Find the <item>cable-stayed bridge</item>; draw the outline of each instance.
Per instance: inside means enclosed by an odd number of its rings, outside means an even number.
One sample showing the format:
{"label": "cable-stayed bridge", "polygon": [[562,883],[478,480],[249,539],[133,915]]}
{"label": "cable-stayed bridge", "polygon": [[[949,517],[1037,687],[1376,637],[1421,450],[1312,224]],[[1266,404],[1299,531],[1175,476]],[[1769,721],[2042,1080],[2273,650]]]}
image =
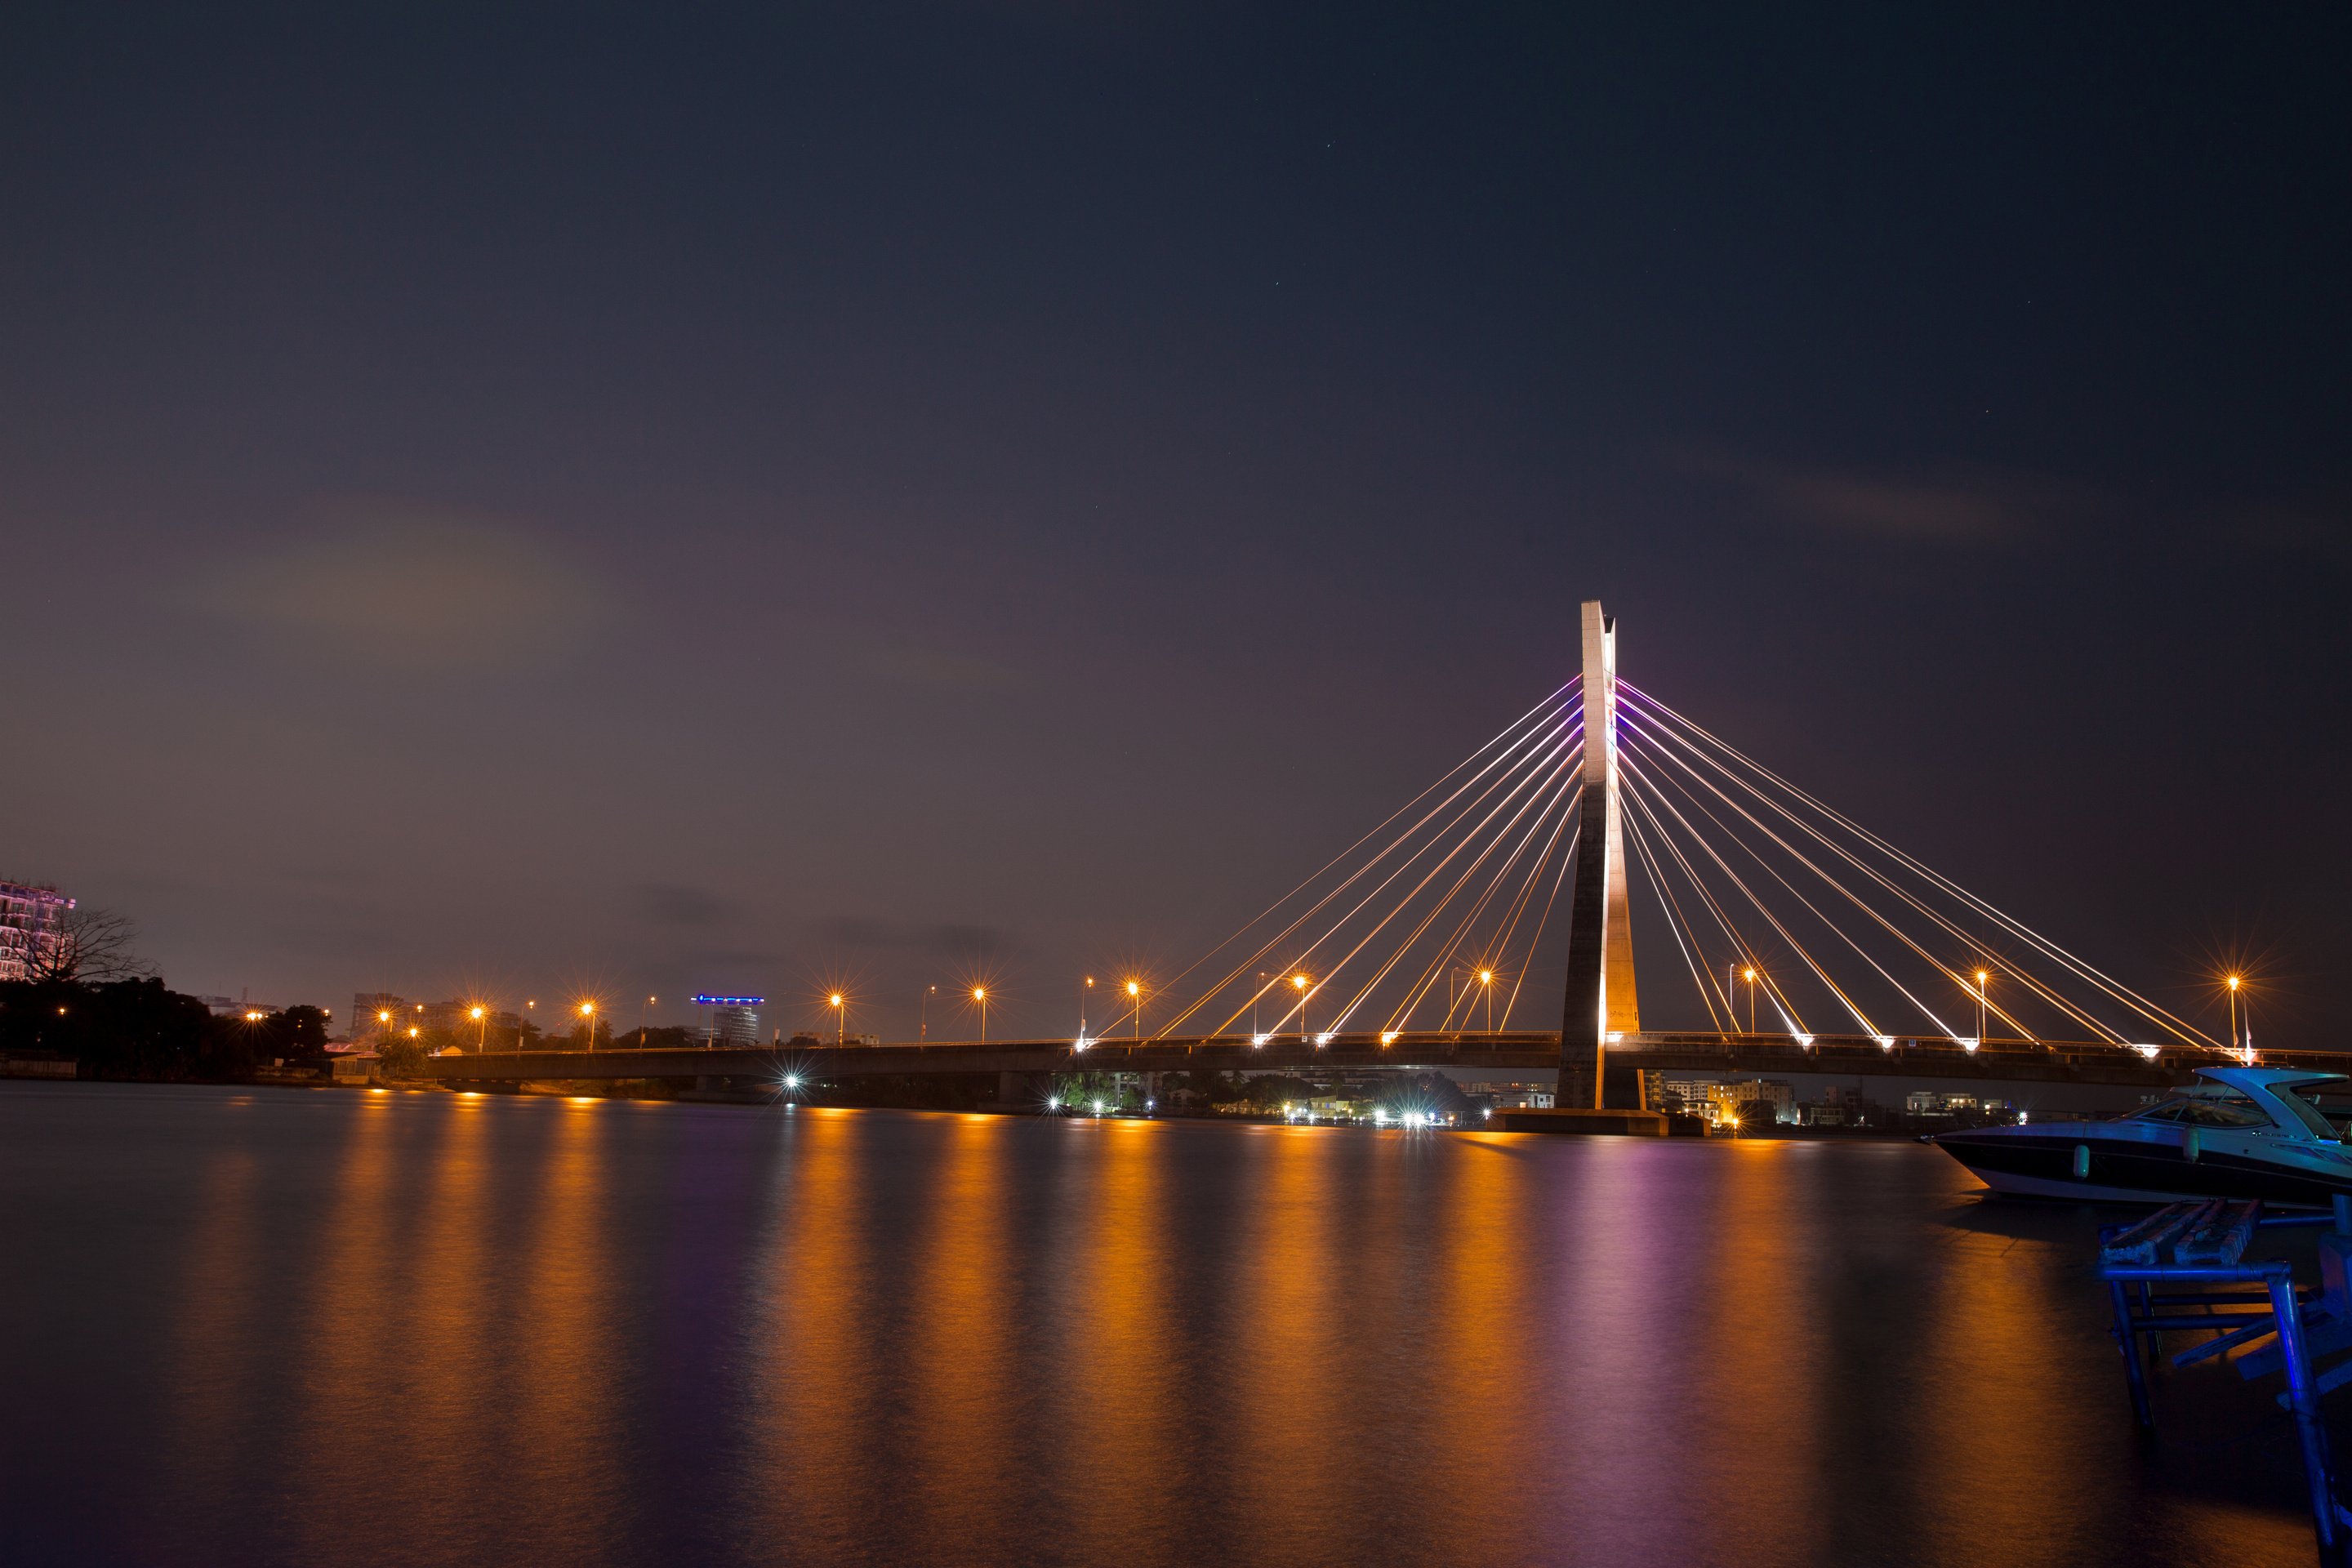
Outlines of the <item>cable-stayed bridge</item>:
{"label": "cable-stayed bridge", "polygon": [[[2174,1082],[2197,1065],[2252,1057],[2241,1013],[2221,1037],[2173,1012],[1916,858],[1617,673],[1616,625],[1591,601],[1582,606],[1580,671],[1173,979],[1140,986],[1126,1037],[846,1047],[797,1053],[809,1079],[894,1073],[1396,1067],[1557,1069],[1562,1106],[1639,1106],[1641,1070],[1821,1072],[2133,1084]],[[710,1076],[775,1070],[777,1052],[616,1050],[436,1058],[431,1071],[443,1079]],[[1529,981],[1564,946],[1566,994]],[[1638,903],[1651,966],[1637,983],[1633,943]],[[1680,1011],[1674,1027],[1643,1027],[1643,990],[1658,1022]]]}

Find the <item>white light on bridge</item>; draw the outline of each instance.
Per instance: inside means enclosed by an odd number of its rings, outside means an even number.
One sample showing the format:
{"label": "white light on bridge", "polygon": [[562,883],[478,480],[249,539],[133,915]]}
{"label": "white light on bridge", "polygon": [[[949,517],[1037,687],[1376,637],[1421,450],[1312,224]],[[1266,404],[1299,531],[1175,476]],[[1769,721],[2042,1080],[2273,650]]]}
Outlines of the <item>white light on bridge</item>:
{"label": "white light on bridge", "polygon": [[1380,1037],[1381,1044],[1384,1047],[1393,1044],[1399,1037],[1398,1032],[1394,1031],[1382,1032]]}
{"label": "white light on bridge", "polygon": [[1883,1049],[1891,1051],[1895,1044],[1894,1037],[1882,1035],[1873,1037]]}
{"label": "white light on bridge", "polygon": [[1318,1033],[1314,1037],[1314,1043],[1318,1048],[1328,1045],[1333,1037],[1329,1033]]}
{"label": "white light on bridge", "polygon": [[1979,1047],[1981,1043],[1980,1039],[1974,1037],[1956,1037],[1956,1041],[1966,1052],[1974,1053]]}
{"label": "white light on bridge", "polygon": [[2130,1047],[2152,1062],[2158,1057],[2162,1049],[2162,1046],[2151,1044],[2136,1044]]}
{"label": "white light on bridge", "polygon": [[1816,1037],[1807,1034],[1797,1034],[1792,1037],[1801,1047],[1809,1049],[1813,1044]]}
{"label": "white light on bridge", "polygon": [[1267,1042],[1270,1037],[1263,1034],[1257,1034],[1251,1037],[1251,1043],[1254,1048],[1262,1048]]}

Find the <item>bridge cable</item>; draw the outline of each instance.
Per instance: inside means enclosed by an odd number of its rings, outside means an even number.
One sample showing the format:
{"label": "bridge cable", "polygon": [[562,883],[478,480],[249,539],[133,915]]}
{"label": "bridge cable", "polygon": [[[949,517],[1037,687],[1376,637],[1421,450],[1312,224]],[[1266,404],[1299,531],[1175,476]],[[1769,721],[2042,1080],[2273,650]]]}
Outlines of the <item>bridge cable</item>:
{"label": "bridge cable", "polygon": [[[1503,752],[1461,784],[1359,869],[1323,896],[1233,970],[1211,990],[1156,1032],[1154,1038],[1164,1038],[1223,992],[1316,914],[1412,837],[1487,773],[1547,731],[1540,727],[1528,728],[1531,719],[1563,717],[1580,705],[1559,702],[1562,694],[1580,683],[1580,677],[1551,695],[1389,817],[1233,933],[1174,978],[1173,985],[1307,889],[1384,828],[1496,747],[1503,744]],[[1541,752],[1532,752],[1505,768],[1506,779],[1540,758]],[[1440,838],[1452,827],[1437,829]]]}
{"label": "bridge cable", "polygon": [[[1671,801],[1660,795],[1659,801],[1738,891],[1743,894],[1799,959],[1835,993],[1837,988],[1826,973],[1706,838],[1696,831]],[[1756,963],[1759,980],[1772,997],[1792,1037],[1808,1033],[1796,1015],[1794,1003],[1785,993],[1770,965]],[[1653,809],[1645,790],[1626,790],[1623,795],[1646,814]],[[1627,782],[1647,783],[1632,763],[1630,750],[1621,750],[1620,757],[1628,763]],[[1662,836],[1667,831],[1655,816],[1651,818]],[[1865,1030],[1876,1033],[1865,1021]]]}
{"label": "bridge cable", "polygon": [[[1508,784],[1505,805],[1529,783],[1544,776],[1551,763],[1564,752],[1580,747],[1580,719],[1568,731],[1559,734],[1549,750],[1531,752],[1486,785],[1453,820],[1436,830],[1430,839],[1407,856],[1334,927],[1307,948],[1311,952],[1405,872],[1423,857],[1437,847],[1494,793]],[[1467,781],[1402,836],[1262,946],[1221,984],[1171,1020],[1154,1037],[1166,1037],[1223,991],[1257,962],[1297,931],[1307,920],[1363,878],[1436,816],[1447,808],[1466,789],[1496,766],[1493,763]],[[1258,988],[1211,1037],[1221,1035],[1247,1009],[1280,984],[1278,980],[1273,980]],[[1437,864],[1439,868],[1451,860],[1468,841],[1467,837]],[[1490,809],[1487,817],[1469,830],[1475,835],[1494,814]],[[1311,986],[1307,994],[1311,996],[1322,987]],[[1423,877],[1423,887],[1437,868]],[[1517,750],[1520,742],[1515,742],[1511,750]],[[1288,1009],[1280,1017],[1288,1018]],[[1413,895],[1406,895],[1408,902]]]}
{"label": "bridge cable", "polygon": [[1703,1003],[1720,1033],[1728,1034],[1721,1026],[1706,981],[1701,979],[1698,963],[1692,951],[1696,940],[1694,932],[1685,940],[1687,926],[1642,834],[1636,816],[1628,814],[1622,821],[1653,890],[1669,910],[1669,924]]}
{"label": "bridge cable", "polygon": [[[1517,970],[1504,1013],[1503,1030],[1507,1033],[1509,1018],[1528,973],[1534,964],[1536,952],[1539,951],[1542,936],[1559,890],[1573,862],[1580,830],[1580,822],[1570,831],[1551,890],[1529,942],[1526,958]],[[1570,810],[1563,817],[1563,824],[1576,818],[1576,804],[1572,802]]]}
{"label": "bridge cable", "polygon": [[[1473,861],[1460,874],[1453,886],[1432,911],[1429,920],[1433,920],[1499,842],[1501,838],[1534,802],[1540,798],[1545,775],[1542,770],[1537,770],[1514,787],[1445,857],[1431,866],[1420,882],[1412,889],[1359,941],[1352,950],[1331,966],[1322,982],[1312,984],[1300,994],[1299,1002],[1302,1014],[1307,1000],[1333,984],[1339,974],[1389,923],[1404,911],[1444,868],[1471,845],[1495,816],[1510,805],[1511,800],[1532,784],[1535,791]],[[1559,753],[1554,771],[1573,771],[1581,754],[1580,738],[1564,748],[1564,754]],[[1311,944],[1301,956],[1302,960],[1337,932],[1355,912],[1370,903],[1372,895],[1369,895],[1339,924]],[[1338,1033],[1347,1018],[1362,1001],[1367,992],[1359,994],[1332,1021],[1332,1027],[1325,1033]],[[1409,951],[1411,944],[1430,923],[1426,919],[1399,952]],[[1407,868],[1401,868],[1381,884],[1383,888]],[[1286,1011],[1276,1022],[1276,1033],[1290,1012]]]}
{"label": "bridge cable", "polygon": [[[1324,983],[1328,984],[1382,931],[1400,915],[1426,889],[1430,882],[1472,843],[1476,836],[1484,831],[1496,816],[1511,804],[1512,800],[1531,784],[1537,787],[1501,829],[1497,830],[1494,840],[1464,869],[1438,904],[1397,950],[1397,957],[1410,949],[1476,868],[1493,851],[1494,847],[1525,813],[1528,807],[1542,797],[1543,787],[1549,778],[1574,768],[1582,752],[1580,724],[1570,732],[1570,736],[1546,758],[1546,767],[1536,771],[1517,784],[1473,827],[1468,835],[1442,858],[1431,865],[1419,882],[1357,942],[1356,946],[1332,967]],[[1347,1017],[1350,1016],[1370,992],[1369,986],[1355,996],[1334,1018],[1331,1032],[1336,1034]],[[1375,987],[1394,964],[1393,957],[1390,964],[1382,967],[1370,984]],[[1381,885],[1383,889],[1407,868],[1402,866]],[[1322,987],[1310,985],[1307,995]],[[1332,933],[1327,932],[1326,937],[1318,940],[1317,947]],[[1286,1011],[1282,1016],[1286,1019],[1289,1015]]]}
{"label": "bridge cable", "polygon": [[[2188,1043],[2218,1051],[2226,1049],[2198,1027],[2144,997],[1908,854],[1717,736],[1661,700],[1620,679],[1619,688],[1799,800],[1916,876],[1996,921],[2010,934],[2023,940],[2074,974]],[[1740,780],[1742,786],[1766,799],[1751,782]],[[1736,778],[1723,764],[1709,758],[1710,763]]]}
{"label": "bridge cable", "polygon": [[[2122,1047],[2128,1044],[2121,1033],[2088,1013],[2007,955],[1996,952],[1979,939],[1957,925],[1951,920],[1812,826],[1682,736],[1661,725],[1657,731],[1819,842],[1967,946],[2025,984],[2028,991],[2082,1025],[2107,1037],[2106,1043]],[[1679,766],[1834,888],[1955,984],[1972,999],[1978,999],[1978,991],[1968,984],[1966,976],[1924,949],[1878,912],[1797,851],[1698,773],[1678,753],[1664,752]],[[1988,1012],[2010,1024],[2026,1038],[2041,1044],[2031,1029],[2003,1005],[1992,1003],[1983,998]],[[2115,998],[2132,1005],[2128,994]],[[2035,942],[2036,950],[2046,951],[2046,944]]]}
{"label": "bridge cable", "polygon": [[[1949,1034],[1948,1029],[1931,1009],[1890,973],[1865,949],[1840,926],[1826,916],[1775,868],[1742,840],[1741,845],[1764,870],[1770,875],[1811,913],[1859,955],[1891,985],[1901,994],[1940,1028],[1944,1028]],[[1727,797],[1721,797],[1719,792],[1716,792],[1732,809],[1737,810],[1769,838],[1802,865],[1864,911],[1892,931],[1895,929],[1843,886],[1762,825]],[[1721,822],[1705,804],[1690,795],[1679,781],[1670,777],[1669,781],[1692,802],[1693,805],[1736,839],[1727,825]],[[1627,733],[1642,743],[1641,748],[1645,755],[1653,754],[1653,749],[1648,745],[1646,738],[1637,730],[1628,729]],[[1879,1032],[1864,1018],[1858,1008],[1853,1008],[1856,1017],[1864,1022],[1866,1031],[1880,1038]],[[2022,1033],[2026,1033],[2023,1025],[2011,1018],[2010,1022]],[[1656,753],[1664,760],[1680,761],[1668,753]],[[1922,949],[1920,956],[1927,956]],[[1841,992],[1841,1000],[1845,999]],[[1901,932],[1895,931],[1896,935],[1901,936]]]}

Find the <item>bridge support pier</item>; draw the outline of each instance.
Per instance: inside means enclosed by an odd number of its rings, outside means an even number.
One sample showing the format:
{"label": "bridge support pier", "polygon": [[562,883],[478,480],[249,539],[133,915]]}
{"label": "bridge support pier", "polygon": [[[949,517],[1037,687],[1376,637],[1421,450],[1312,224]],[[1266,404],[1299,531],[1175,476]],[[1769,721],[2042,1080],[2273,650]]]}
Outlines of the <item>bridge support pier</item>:
{"label": "bridge support pier", "polygon": [[1615,626],[1596,600],[1581,605],[1583,763],[1571,902],[1560,1064],[1555,1104],[1561,1108],[1601,1108],[1603,1104],[1609,1037],[1640,1032],[1621,824],[1616,739]]}
{"label": "bridge support pier", "polygon": [[1051,1093],[1052,1075],[1048,1073],[1011,1070],[1001,1070],[996,1101],[1001,1108],[1014,1110],[1034,1112],[1044,1110],[1046,1099]]}

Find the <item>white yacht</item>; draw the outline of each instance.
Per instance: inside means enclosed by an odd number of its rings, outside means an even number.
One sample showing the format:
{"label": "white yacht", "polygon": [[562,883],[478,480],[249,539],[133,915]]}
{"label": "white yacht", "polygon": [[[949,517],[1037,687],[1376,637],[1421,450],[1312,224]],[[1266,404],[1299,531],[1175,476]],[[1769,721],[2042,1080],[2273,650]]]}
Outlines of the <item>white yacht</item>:
{"label": "white yacht", "polygon": [[2245,1067],[2212,1067],[2195,1069],[2205,1081],[2131,1115],[2115,1121],[2030,1122],[1937,1134],[1932,1140],[1995,1191],[2011,1194],[2095,1201],[2160,1203],[2209,1198],[2258,1198],[2273,1204],[2326,1208],[2338,1194],[2352,1194],[2352,1148],[2309,1097],[2323,1085],[2345,1081],[2347,1074]]}

